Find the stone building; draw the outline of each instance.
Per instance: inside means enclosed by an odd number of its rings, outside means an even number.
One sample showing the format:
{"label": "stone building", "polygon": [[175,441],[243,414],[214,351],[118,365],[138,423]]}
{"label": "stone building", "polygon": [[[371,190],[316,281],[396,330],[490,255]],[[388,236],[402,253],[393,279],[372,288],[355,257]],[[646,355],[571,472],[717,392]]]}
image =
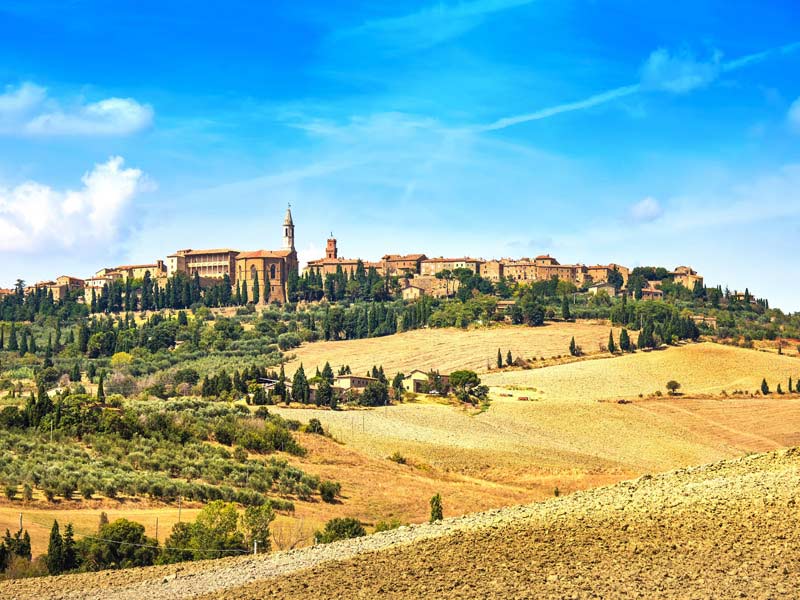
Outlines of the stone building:
{"label": "stone building", "polygon": [[423,254],[413,254],[405,255],[387,254],[382,257],[380,271],[382,275],[399,276],[420,274],[422,261],[428,258]]}
{"label": "stone building", "polygon": [[359,261],[363,264],[365,269],[375,268],[379,273],[383,274],[383,263],[363,261],[357,258],[347,258],[339,257],[338,252],[337,240],[332,236],[327,240],[326,249],[326,257],[310,261],[307,264],[306,269],[323,276],[336,274],[339,269],[352,275],[356,271]]}
{"label": "stone building", "polygon": [[149,272],[151,279],[159,279],[167,276],[167,268],[163,260],[157,260],[155,263],[131,265],[121,265],[112,270],[119,274],[120,278],[125,279],[140,279],[144,278],[145,274]]}
{"label": "stone building", "polygon": [[682,285],[688,289],[693,290],[696,283],[698,282],[703,286],[703,277],[701,276],[689,266],[677,266],[676,269],[668,274],[672,277],[674,283]]}
{"label": "stone building", "polygon": [[437,258],[427,258],[421,261],[420,274],[424,276],[433,276],[444,271],[453,271],[457,269],[467,269],[479,275],[483,260],[468,257],[456,258],[447,258],[439,257]]}
{"label": "stone building", "polygon": [[246,287],[248,296],[252,302],[254,296],[254,289],[257,283],[259,292],[259,303],[263,304],[272,302],[285,303],[288,298],[288,282],[290,273],[298,273],[298,260],[295,246],[294,225],[290,209],[288,207],[283,225],[283,250],[260,250],[238,253],[235,258],[235,266],[234,275],[231,279],[234,284]]}
{"label": "stone building", "polygon": [[175,253],[167,257],[167,272],[170,277],[176,273],[185,273],[191,277],[197,274],[200,278],[221,279],[227,274],[231,281],[235,284],[235,261],[239,251],[228,248],[196,250],[190,249],[179,250]]}

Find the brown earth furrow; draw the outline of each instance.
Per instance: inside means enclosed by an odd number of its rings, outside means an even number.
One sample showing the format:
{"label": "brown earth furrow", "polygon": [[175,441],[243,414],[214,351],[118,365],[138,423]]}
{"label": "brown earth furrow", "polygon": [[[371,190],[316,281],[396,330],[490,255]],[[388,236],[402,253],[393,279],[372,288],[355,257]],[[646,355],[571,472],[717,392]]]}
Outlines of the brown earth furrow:
{"label": "brown earth furrow", "polygon": [[602,598],[645,597],[689,598],[748,597],[769,598],[792,597],[800,580],[800,529],[796,526],[798,490],[800,486],[800,450],[790,449],[647,477],[531,505],[503,509],[402,529],[358,539],[268,556],[114,573],[105,584],[101,573],[0,584],[0,596],[18,598],[232,598],[236,599],[275,598]]}

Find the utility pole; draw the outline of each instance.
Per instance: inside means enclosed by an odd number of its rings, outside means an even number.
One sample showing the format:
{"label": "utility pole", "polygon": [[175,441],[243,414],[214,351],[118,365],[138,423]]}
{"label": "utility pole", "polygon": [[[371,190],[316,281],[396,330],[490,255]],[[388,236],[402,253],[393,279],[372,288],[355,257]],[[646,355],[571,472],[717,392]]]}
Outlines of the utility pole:
{"label": "utility pole", "polygon": [[258,544],[257,540],[254,540],[253,550],[253,554],[254,556],[257,555],[257,548]]}
{"label": "utility pole", "polygon": [[19,514],[19,530],[22,531],[23,525],[23,514],[21,511]]}
{"label": "utility pole", "polygon": [[159,537],[159,521],[158,517],[156,517],[155,534],[155,538],[158,543]]}

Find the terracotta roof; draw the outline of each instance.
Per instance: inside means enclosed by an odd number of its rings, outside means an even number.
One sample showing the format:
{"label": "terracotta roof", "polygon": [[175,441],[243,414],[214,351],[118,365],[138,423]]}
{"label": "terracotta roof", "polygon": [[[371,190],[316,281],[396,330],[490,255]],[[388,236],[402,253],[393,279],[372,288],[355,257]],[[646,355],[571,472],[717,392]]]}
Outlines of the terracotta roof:
{"label": "terracotta roof", "polygon": [[160,267],[158,263],[152,263],[148,264],[124,265],[115,267],[113,270],[116,271],[129,270],[134,269],[149,268],[151,267],[156,268]]}
{"label": "terracotta roof", "polygon": [[182,255],[186,256],[195,255],[216,254],[231,253],[238,253],[238,251],[234,249],[226,248],[215,248],[211,249],[203,249],[197,250],[189,249],[179,250],[168,256],[173,257]]}
{"label": "terracotta roof", "polygon": [[280,250],[276,251],[260,250],[255,251],[241,252],[236,257],[236,259],[261,258],[284,258],[290,255],[293,251],[289,250]]}
{"label": "terracotta roof", "polygon": [[440,257],[436,258],[426,258],[423,262],[431,263],[452,262],[470,262],[481,263],[486,262],[481,259],[471,258],[472,257],[449,258]]}
{"label": "terracotta roof", "polygon": [[390,254],[382,256],[382,260],[386,261],[391,260],[418,260],[427,258],[425,254],[412,254],[406,255]]}

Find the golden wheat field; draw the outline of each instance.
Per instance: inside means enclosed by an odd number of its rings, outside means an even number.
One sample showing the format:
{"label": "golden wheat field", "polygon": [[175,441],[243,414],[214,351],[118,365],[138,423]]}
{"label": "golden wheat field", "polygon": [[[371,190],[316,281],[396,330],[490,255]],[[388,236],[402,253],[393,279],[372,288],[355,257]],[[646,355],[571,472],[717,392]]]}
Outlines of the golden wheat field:
{"label": "golden wheat field", "polygon": [[[583,321],[574,323],[555,323],[536,328],[504,325],[464,330],[451,328],[443,329],[422,329],[379,338],[305,344],[291,353],[296,357],[287,364],[287,372],[294,372],[302,361],[306,371],[322,368],[327,360],[335,369],[342,365],[349,365],[355,374],[364,372],[376,365],[382,365],[387,373],[408,372],[414,369],[437,369],[444,373],[459,369],[469,369],[484,373],[496,365],[497,350],[500,349],[504,360],[509,349],[513,356],[529,359],[569,355],[569,345],[573,336],[586,353],[598,353],[601,345],[607,344],[611,325],[606,321]],[[618,339],[619,329],[614,327],[614,336]]]}
{"label": "golden wheat field", "polygon": [[651,394],[658,390],[665,392],[665,384],[670,380],[679,381],[683,394],[718,394],[725,391],[729,394],[736,390],[753,392],[759,388],[763,377],[774,391],[780,382],[786,390],[789,376],[796,380],[800,375],[800,361],[797,357],[708,343],[699,343],[649,352],[641,352],[605,360],[593,360],[553,366],[544,369],[495,371],[484,376],[483,381],[489,386],[521,388],[532,390],[530,395],[545,399],[598,400],[627,398]]}

